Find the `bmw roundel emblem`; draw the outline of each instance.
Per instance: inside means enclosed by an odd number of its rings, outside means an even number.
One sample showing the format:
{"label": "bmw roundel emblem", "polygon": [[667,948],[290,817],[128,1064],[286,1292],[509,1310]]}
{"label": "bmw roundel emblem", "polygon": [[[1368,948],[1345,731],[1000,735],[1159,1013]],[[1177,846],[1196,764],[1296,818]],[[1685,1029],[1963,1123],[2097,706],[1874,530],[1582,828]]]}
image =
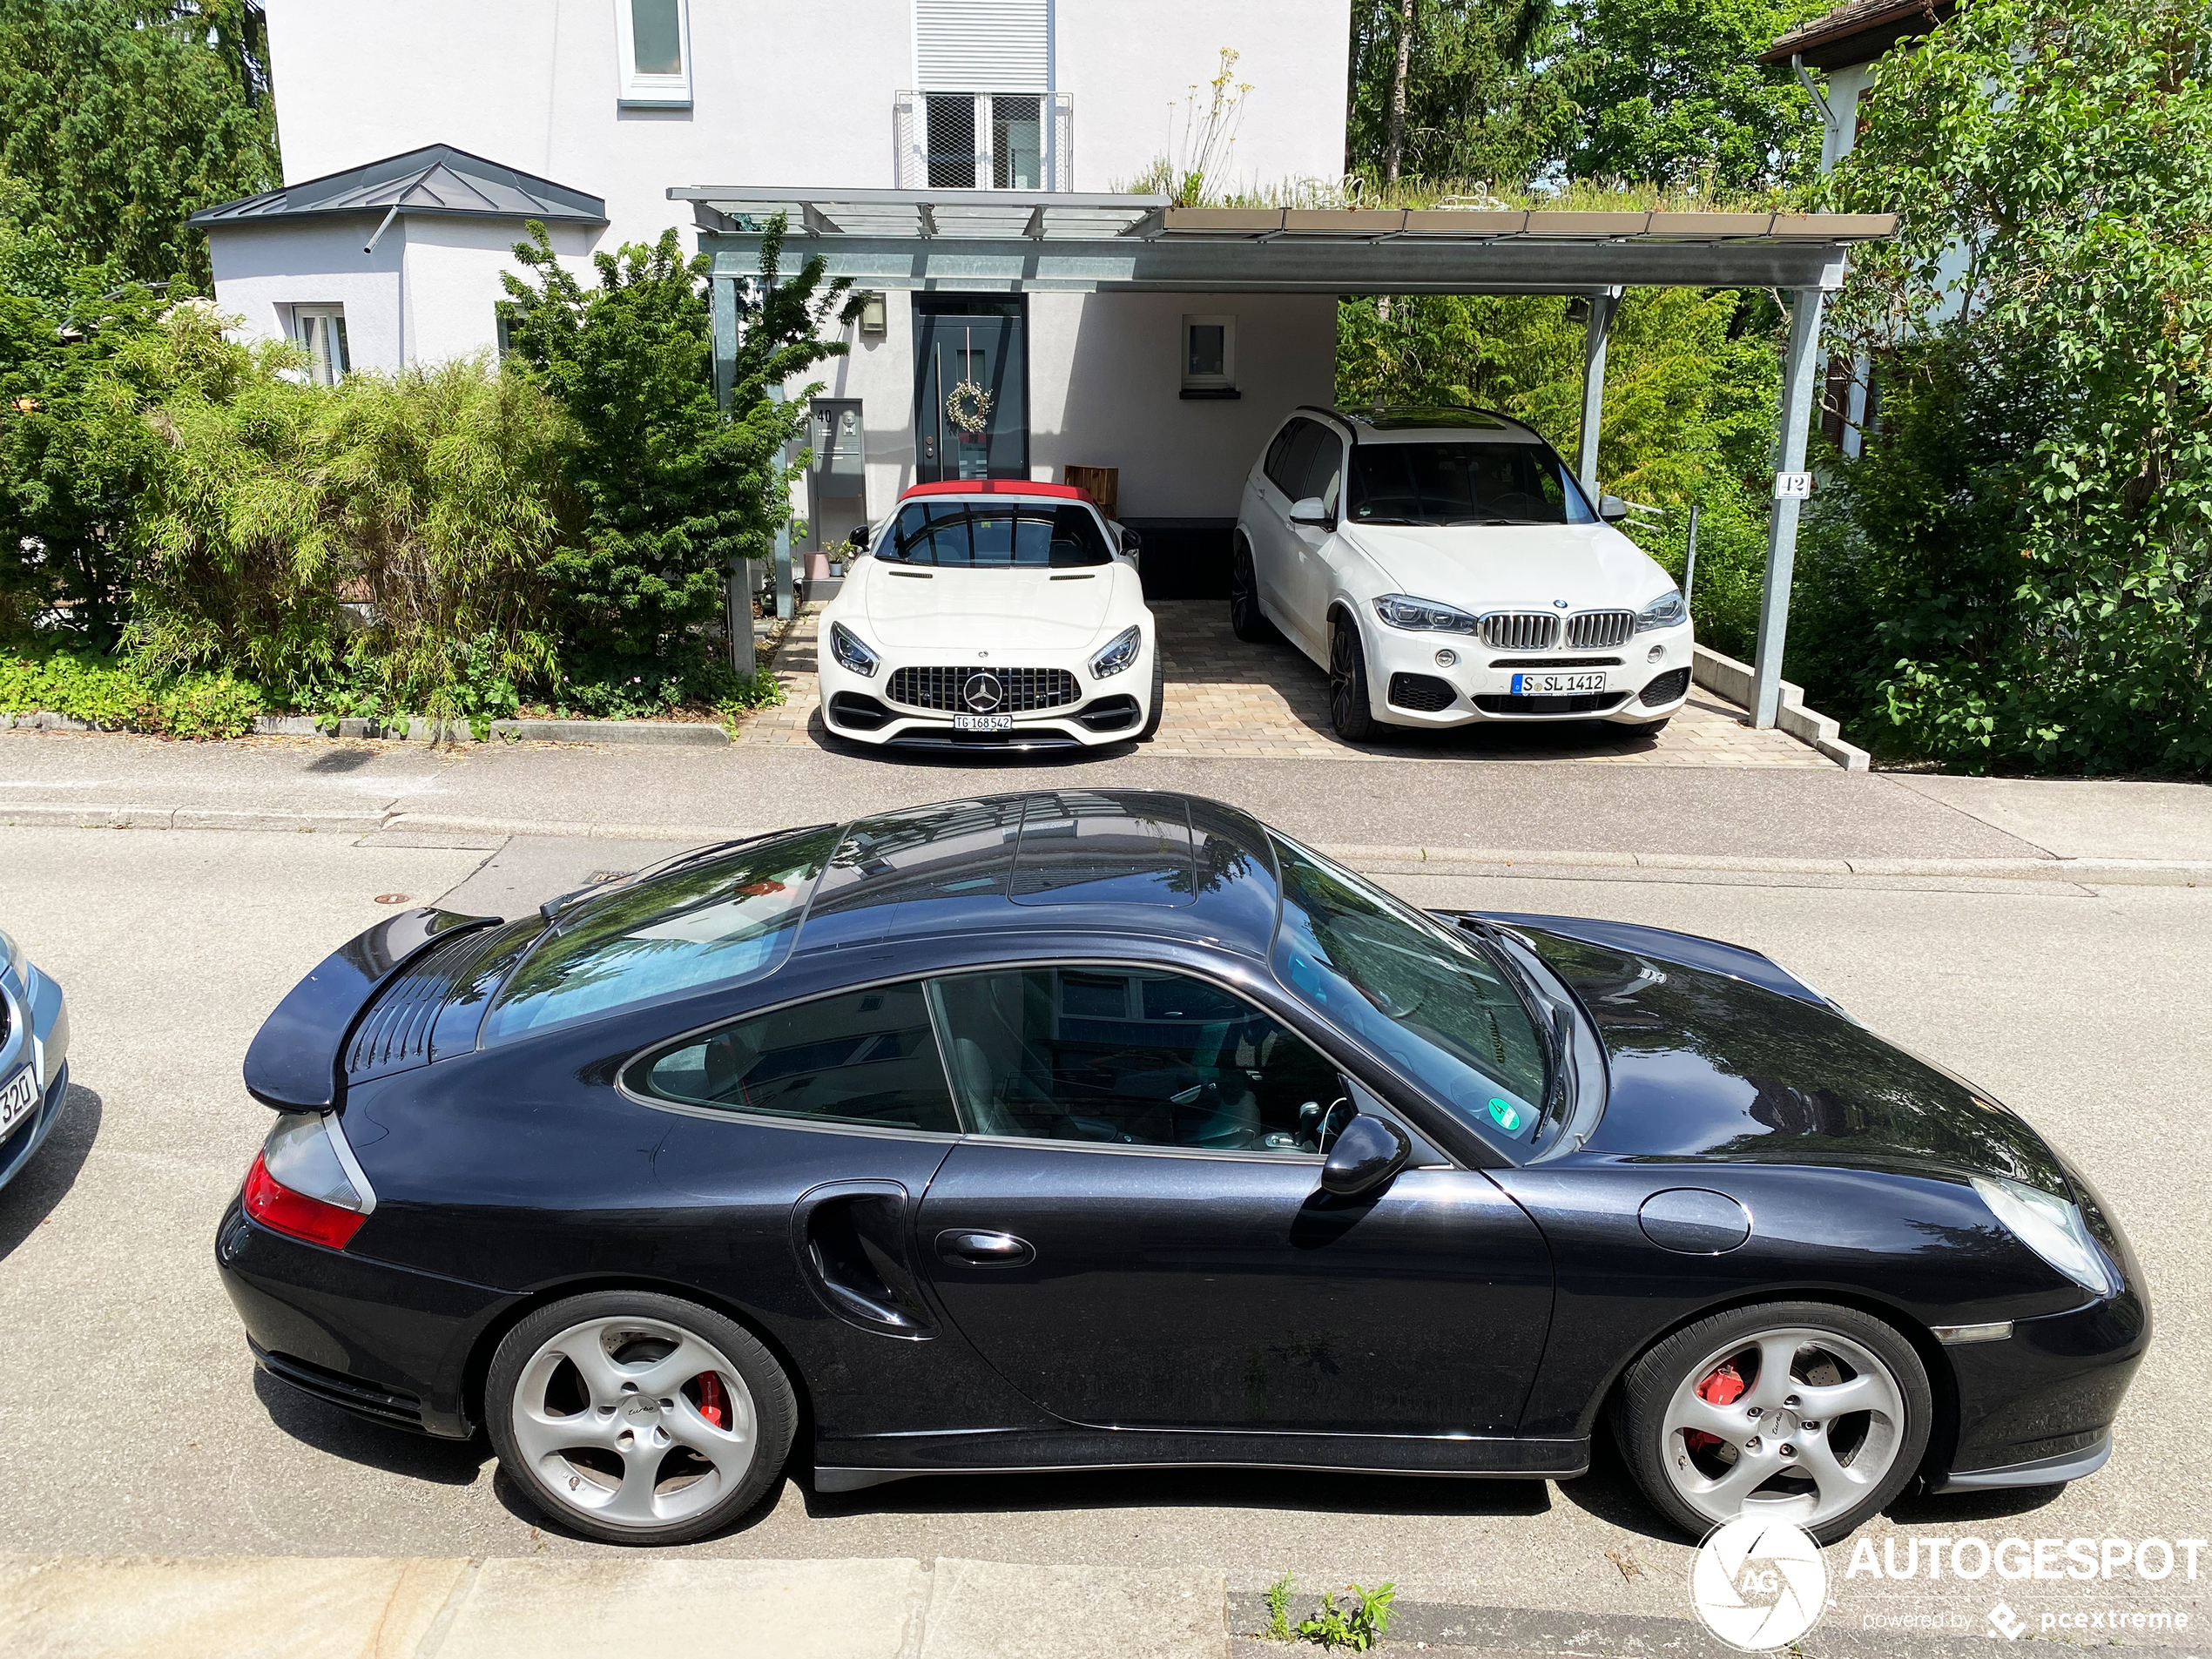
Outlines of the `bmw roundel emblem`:
{"label": "bmw roundel emblem", "polygon": [[1569,602],[1564,598],[1555,599],[1553,603],[1555,608],[1564,610],[1568,608]]}
{"label": "bmw roundel emblem", "polygon": [[995,710],[1003,699],[1003,688],[995,676],[988,672],[978,672],[968,678],[962,688],[963,699],[971,710],[981,713],[987,713]]}

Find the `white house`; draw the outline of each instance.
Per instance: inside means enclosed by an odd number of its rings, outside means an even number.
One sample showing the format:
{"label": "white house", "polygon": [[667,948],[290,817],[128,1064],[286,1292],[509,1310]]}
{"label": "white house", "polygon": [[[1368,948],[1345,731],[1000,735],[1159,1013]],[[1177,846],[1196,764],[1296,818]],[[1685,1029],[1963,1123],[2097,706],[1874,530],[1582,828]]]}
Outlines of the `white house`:
{"label": "white house", "polygon": [[[1182,160],[1228,50],[1243,95],[1221,179],[1258,186],[1334,181],[1343,170],[1349,0],[848,0],[838,5],[706,0],[265,0],[286,180],[284,189],[195,215],[210,236],[219,304],[255,334],[300,340],[326,374],[496,350],[500,275],[527,219],[544,220],[560,253],[574,262],[678,226],[696,246],[685,187],[974,191],[1080,197],[1126,190],[1160,159]],[[887,503],[903,484],[978,463],[975,447],[938,446],[941,391],[973,370],[997,388],[986,463],[993,475],[1058,479],[1066,465],[1116,468],[1123,516],[1164,525],[1232,517],[1244,470],[1286,408],[1332,395],[1335,304],[1330,294],[891,293],[853,330],[851,355],[826,364],[826,423],[852,428],[860,489],[839,484],[812,501],[817,546]]]}

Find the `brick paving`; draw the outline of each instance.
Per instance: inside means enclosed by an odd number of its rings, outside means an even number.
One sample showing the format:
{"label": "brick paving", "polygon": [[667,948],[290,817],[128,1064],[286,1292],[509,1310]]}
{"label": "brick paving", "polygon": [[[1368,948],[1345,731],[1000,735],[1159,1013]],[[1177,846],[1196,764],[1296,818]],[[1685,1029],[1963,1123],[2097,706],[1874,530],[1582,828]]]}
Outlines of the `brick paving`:
{"label": "brick paving", "polygon": [[[1228,628],[1226,604],[1217,602],[1153,602],[1165,654],[1165,707],[1160,732],[1143,751],[1152,755],[1332,758],[1365,754],[1431,761],[1472,760],[1686,766],[1824,767],[1833,763],[1780,731],[1757,731],[1745,725],[1743,711],[1700,686],[1661,733],[1595,722],[1522,726],[1485,725],[1447,732],[1410,732],[1375,745],[1345,745],[1329,731],[1325,675],[1292,645],[1238,642]],[[787,745],[833,744],[817,717],[817,604],[809,604],[795,621],[772,665],[786,692],[786,704],[753,716],[738,732],[741,743]]]}

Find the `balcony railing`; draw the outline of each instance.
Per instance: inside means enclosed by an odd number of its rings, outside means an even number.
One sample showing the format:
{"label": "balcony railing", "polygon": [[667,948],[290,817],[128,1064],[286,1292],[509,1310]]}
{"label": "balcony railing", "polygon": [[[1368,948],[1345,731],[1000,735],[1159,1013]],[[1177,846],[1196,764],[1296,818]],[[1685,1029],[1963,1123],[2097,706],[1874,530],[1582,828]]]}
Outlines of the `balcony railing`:
{"label": "balcony railing", "polygon": [[992,190],[1064,192],[1073,189],[1071,108],[1068,93],[900,91],[894,108],[897,188],[916,190]]}

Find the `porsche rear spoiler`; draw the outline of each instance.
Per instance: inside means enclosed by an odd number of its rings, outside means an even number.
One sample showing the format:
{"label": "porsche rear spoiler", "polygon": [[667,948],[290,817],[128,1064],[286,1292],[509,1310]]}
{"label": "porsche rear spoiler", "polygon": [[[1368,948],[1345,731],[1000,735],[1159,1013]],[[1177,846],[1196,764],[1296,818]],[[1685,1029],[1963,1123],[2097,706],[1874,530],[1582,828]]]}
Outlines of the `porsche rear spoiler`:
{"label": "porsche rear spoiler", "polygon": [[257,1100],[278,1111],[327,1111],[338,1103],[340,1068],[348,1037],[380,989],[435,943],[456,934],[500,926],[500,918],[467,915],[424,906],[383,920],[332,954],[288,993],[261,1026],[248,1048],[243,1067],[245,1086]]}

